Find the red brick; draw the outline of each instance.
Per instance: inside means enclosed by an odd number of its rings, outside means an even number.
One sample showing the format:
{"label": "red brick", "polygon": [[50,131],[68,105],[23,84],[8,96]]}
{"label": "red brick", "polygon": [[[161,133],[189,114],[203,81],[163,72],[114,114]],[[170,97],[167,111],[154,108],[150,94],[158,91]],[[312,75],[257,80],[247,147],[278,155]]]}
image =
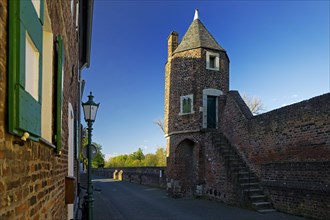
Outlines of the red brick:
{"label": "red brick", "polygon": [[24,203],[15,208],[15,214],[18,215],[19,215],[28,211],[28,205]]}

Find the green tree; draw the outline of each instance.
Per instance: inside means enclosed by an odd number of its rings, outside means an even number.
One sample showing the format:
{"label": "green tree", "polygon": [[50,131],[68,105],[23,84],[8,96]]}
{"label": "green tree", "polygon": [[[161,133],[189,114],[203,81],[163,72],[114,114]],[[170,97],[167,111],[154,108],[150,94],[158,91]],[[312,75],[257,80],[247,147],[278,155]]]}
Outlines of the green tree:
{"label": "green tree", "polygon": [[134,160],[137,160],[142,161],[145,157],[141,148],[138,148],[138,150],[130,155]]}
{"label": "green tree", "polygon": [[[105,165],[105,156],[102,152],[102,147],[100,144],[93,142],[92,144],[96,146],[98,152],[96,156],[93,158],[92,163],[92,168],[97,168],[106,166]],[[88,146],[88,139],[87,130],[88,129],[84,128],[83,133],[82,144],[83,148]],[[81,153],[80,159],[85,165],[86,166],[88,165],[88,161]]]}
{"label": "green tree", "polygon": [[155,156],[156,154],[157,160],[157,166],[166,166],[166,152],[165,148],[158,148],[156,151]]}
{"label": "green tree", "polygon": [[154,154],[151,153],[144,155],[142,149],[138,147],[138,150],[128,155],[127,154],[114,157],[110,158],[109,159],[106,163],[106,167],[131,167],[150,166],[166,166],[166,150],[163,148],[158,148]]}
{"label": "green tree", "polygon": [[110,158],[109,159],[107,165],[108,163],[107,167],[125,167],[125,164],[128,157],[128,155],[124,154],[126,155],[121,155]]}
{"label": "green tree", "polygon": [[144,166],[157,166],[158,163],[158,159],[156,155],[154,154],[153,154],[149,153],[151,154],[146,154],[143,163]]}
{"label": "green tree", "polygon": [[93,158],[92,163],[92,168],[98,168],[103,167],[105,166],[105,162],[104,157],[105,157],[101,150],[102,150],[102,146],[100,144],[94,143],[93,143],[96,147],[98,151],[96,156]]}

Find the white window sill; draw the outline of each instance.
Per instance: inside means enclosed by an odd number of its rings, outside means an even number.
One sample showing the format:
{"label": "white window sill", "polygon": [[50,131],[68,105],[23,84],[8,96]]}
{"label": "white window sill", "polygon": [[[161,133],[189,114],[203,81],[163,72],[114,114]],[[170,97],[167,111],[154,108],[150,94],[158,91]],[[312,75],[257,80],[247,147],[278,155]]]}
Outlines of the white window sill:
{"label": "white window sill", "polygon": [[219,68],[213,68],[207,67],[206,69],[208,70],[219,71]]}
{"label": "white window sill", "polygon": [[184,115],[188,115],[196,113],[193,111],[192,112],[186,113],[181,113],[180,111],[179,115],[181,116]]}

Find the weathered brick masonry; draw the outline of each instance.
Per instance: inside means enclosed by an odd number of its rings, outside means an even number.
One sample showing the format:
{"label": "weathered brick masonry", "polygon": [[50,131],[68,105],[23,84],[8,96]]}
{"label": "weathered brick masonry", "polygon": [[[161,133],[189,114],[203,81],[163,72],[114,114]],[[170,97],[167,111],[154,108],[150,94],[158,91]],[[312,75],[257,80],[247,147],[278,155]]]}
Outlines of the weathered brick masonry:
{"label": "weathered brick masonry", "polygon": [[[80,94],[78,82],[78,43],[75,23],[75,19],[70,10],[70,1],[61,1],[45,0],[51,22],[52,31],[54,36],[61,35],[65,46],[65,58],[64,75],[63,98],[62,143],[62,151],[61,155],[57,155],[52,145],[44,141],[37,141],[27,140],[22,147],[12,142],[19,141],[20,137],[7,133],[8,99],[8,65],[8,4],[9,0],[1,0],[0,4],[0,120],[0,219],[67,219],[67,206],[65,203],[65,178],[68,174],[68,105],[69,101],[73,106],[76,117],[79,117]],[[75,173],[77,173],[78,161],[75,161]]]}
{"label": "weathered brick masonry", "polygon": [[94,175],[108,178],[112,178],[116,180],[122,180],[141,184],[154,186],[161,187],[165,187],[166,183],[166,167],[113,167],[111,168],[103,168],[93,169],[92,171]]}
{"label": "weathered brick masonry", "polygon": [[330,174],[329,170],[330,162],[330,95],[329,93],[298,103],[255,116],[250,115],[244,111],[237,92],[230,92],[227,98],[222,128],[224,132],[245,159],[250,166],[257,174],[263,183],[275,208],[287,212],[321,219],[330,215],[329,197],[330,199]]}
{"label": "weathered brick masonry", "polygon": [[[330,93],[262,114],[253,117],[251,112],[237,91],[229,91],[229,60],[225,50],[218,44],[196,16],[179,44],[177,32],[172,32],[168,39],[168,58],[165,68],[165,100],[164,105],[165,111],[164,122],[167,141],[167,180],[168,192],[174,196],[207,196],[227,203],[253,207],[260,212],[266,212],[273,211],[272,207],[282,211],[313,218],[324,219],[328,218],[330,214],[330,192],[329,187],[330,175],[329,171],[330,161]],[[192,99],[192,111],[182,112],[183,104],[182,100],[187,97]]]}

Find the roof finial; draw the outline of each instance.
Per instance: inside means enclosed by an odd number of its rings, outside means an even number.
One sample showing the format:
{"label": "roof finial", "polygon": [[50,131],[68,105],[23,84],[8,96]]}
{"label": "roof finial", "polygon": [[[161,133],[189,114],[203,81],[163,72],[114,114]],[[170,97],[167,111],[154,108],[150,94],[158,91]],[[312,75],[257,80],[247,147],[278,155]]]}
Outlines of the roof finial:
{"label": "roof finial", "polygon": [[198,9],[195,9],[195,11],[194,20],[199,19],[198,14]]}

